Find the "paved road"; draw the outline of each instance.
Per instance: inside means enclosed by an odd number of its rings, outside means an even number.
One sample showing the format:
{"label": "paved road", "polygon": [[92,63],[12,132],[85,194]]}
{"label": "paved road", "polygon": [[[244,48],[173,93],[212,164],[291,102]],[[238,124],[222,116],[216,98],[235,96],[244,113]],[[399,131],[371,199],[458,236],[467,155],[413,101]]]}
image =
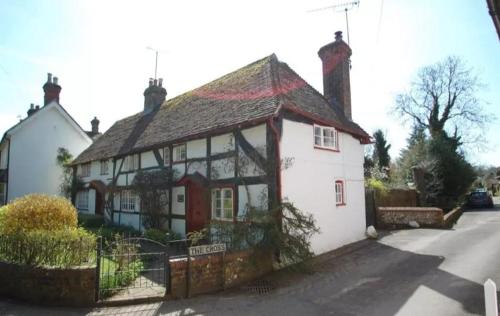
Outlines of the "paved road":
{"label": "paved road", "polygon": [[452,230],[417,229],[391,232],[378,241],[363,241],[350,248],[350,252],[340,256],[329,255],[322,258],[314,274],[289,276],[273,280],[280,286],[270,294],[259,296],[240,291],[199,297],[192,299],[126,307],[89,310],[77,309],[53,309],[17,304],[11,301],[0,301],[0,315],[188,315],[385,315],[482,315],[484,310],[482,284],[489,277],[500,285],[500,207],[493,211],[467,211]]}

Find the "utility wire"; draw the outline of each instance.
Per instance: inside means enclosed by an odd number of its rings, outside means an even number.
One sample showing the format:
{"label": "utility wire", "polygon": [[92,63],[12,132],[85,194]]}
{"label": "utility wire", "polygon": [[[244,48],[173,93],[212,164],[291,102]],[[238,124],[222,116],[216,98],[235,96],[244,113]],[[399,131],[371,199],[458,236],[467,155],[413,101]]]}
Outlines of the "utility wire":
{"label": "utility wire", "polygon": [[384,0],[380,0],[380,10],[378,23],[377,32],[377,38],[376,42],[377,46],[378,46],[380,38],[381,27],[382,19],[383,14]]}

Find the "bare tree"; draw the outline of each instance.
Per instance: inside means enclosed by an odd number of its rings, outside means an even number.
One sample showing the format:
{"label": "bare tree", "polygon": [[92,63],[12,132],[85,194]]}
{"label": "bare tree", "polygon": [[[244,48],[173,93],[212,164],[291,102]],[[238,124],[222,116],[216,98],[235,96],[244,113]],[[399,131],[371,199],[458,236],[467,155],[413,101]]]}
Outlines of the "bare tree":
{"label": "bare tree", "polygon": [[480,133],[491,118],[485,113],[477,96],[478,92],[482,86],[478,78],[470,68],[458,57],[448,57],[443,61],[433,65],[423,67],[419,72],[409,91],[398,95],[396,99],[395,112],[404,118],[412,120],[416,125],[427,129],[433,138],[444,131],[452,129],[455,137],[461,137],[462,142],[477,142]]}

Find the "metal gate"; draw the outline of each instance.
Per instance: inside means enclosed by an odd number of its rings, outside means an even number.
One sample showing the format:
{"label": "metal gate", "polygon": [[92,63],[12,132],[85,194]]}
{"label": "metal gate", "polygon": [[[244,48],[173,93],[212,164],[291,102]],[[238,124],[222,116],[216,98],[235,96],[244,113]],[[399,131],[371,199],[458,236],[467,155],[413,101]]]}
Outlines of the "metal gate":
{"label": "metal gate", "polygon": [[158,242],[144,238],[128,238],[118,237],[112,242],[104,242],[100,240],[97,248],[96,291],[96,301],[110,300],[117,301],[156,297],[164,297],[169,291],[169,257],[166,250],[166,246]]}

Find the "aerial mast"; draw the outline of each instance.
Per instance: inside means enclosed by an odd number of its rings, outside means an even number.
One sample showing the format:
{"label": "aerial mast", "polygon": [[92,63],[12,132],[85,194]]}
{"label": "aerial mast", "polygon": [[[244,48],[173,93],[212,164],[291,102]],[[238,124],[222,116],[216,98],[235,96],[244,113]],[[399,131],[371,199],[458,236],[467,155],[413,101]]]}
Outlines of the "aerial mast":
{"label": "aerial mast", "polygon": [[346,1],[333,5],[308,11],[309,12],[315,12],[327,10],[334,10],[334,12],[339,12],[343,10],[345,13],[347,37],[348,44],[350,44],[349,28],[348,17],[348,11],[354,8],[355,7],[359,7],[360,2],[359,0],[357,1]]}

